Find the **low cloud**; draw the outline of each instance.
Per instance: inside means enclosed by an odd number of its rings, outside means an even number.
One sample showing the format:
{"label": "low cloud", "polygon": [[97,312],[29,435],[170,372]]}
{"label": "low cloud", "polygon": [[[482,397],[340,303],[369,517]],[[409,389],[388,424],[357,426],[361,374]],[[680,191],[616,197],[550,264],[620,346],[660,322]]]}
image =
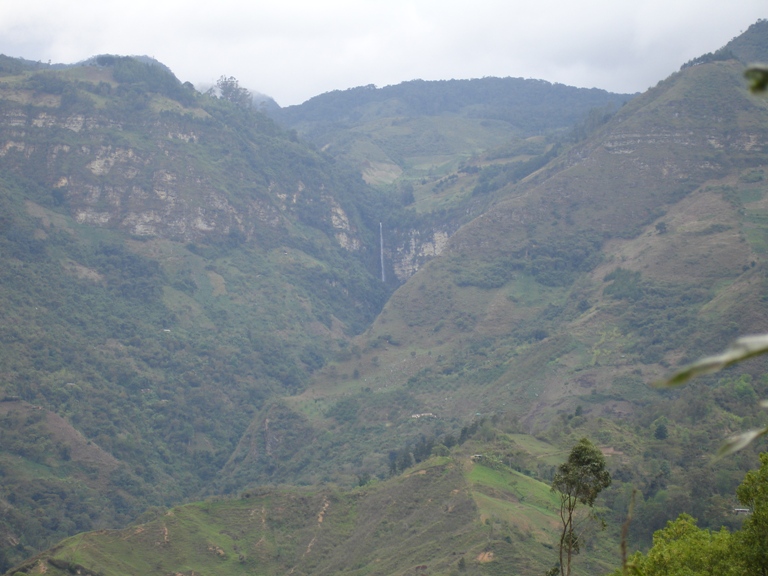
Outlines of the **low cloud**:
{"label": "low cloud", "polygon": [[272,96],[282,105],[296,104],[322,92],[368,84],[385,85],[418,78],[427,80],[492,76],[532,77],[584,87],[598,87],[618,92],[639,92],[658,82],[694,56],[717,49],[765,14],[764,0],[744,0],[726,5],[719,0],[650,1],[630,4],[611,0],[595,0],[576,3],[554,0],[509,3],[496,0],[479,0],[474,3],[394,0],[386,3],[371,0],[255,2],[224,0],[215,5],[175,1],[116,3],[97,1],[26,0],[0,3],[0,53],[41,61],[76,62],[98,53],[147,54],[167,64],[181,80],[210,84],[223,74],[236,76],[243,86]]}

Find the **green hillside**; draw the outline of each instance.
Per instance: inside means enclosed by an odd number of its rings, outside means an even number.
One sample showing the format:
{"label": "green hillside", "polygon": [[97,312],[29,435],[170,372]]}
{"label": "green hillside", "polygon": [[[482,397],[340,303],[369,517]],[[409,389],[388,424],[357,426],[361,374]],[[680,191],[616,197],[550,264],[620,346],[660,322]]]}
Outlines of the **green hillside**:
{"label": "green hillside", "polygon": [[433,216],[416,225],[399,220],[386,222],[387,260],[393,264],[391,274],[404,281],[427,260],[421,254],[439,253],[442,248],[441,236],[453,234],[457,228],[483,212],[491,199],[488,192],[500,188],[501,182],[516,181],[546,164],[558,150],[558,142],[575,138],[619,109],[632,96],[571,87],[539,80],[516,78],[485,78],[428,82],[417,80],[380,88],[368,86],[322,94],[302,104],[271,112],[274,118],[360,174],[369,183],[406,205],[416,214]]}
{"label": "green hillside", "polygon": [[5,58],[0,63],[0,394],[2,413],[0,456],[4,472],[0,529],[4,566],[69,534],[86,529],[121,526],[149,506],[175,503],[198,495],[228,459],[252,417],[269,398],[302,391],[318,368],[372,321],[391,290],[378,279],[375,224],[365,215],[368,204],[389,205],[358,178],[334,168],[331,162],[262,115],[196,92],[159,65],[130,58],[100,57],[84,65],[59,70]]}
{"label": "green hillside", "polygon": [[[590,434],[606,443],[637,434],[623,478],[626,486],[643,485],[644,525],[637,528],[638,544],[679,512],[695,510],[705,522],[726,522],[735,480],[754,464],[754,453],[734,461],[717,474],[701,459],[730,433],[766,421],[753,402],[727,398],[740,385],[752,400],[766,394],[761,362],[749,364],[744,381],[737,372],[720,380],[711,379],[705,389],[660,393],[646,384],[703,354],[718,351],[737,334],[766,330],[763,200],[766,190],[768,103],[746,91],[742,62],[729,57],[688,66],[629,103],[583,141],[565,147],[550,163],[520,180],[511,179],[494,192],[486,210],[453,234],[443,250],[395,292],[369,330],[355,339],[350,351],[318,372],[307,390],[286,403],[312,432],[313,444],[295,445],[298,460],[307,462],[315,446],[324,453],[326,429],[333,432],[339,470],[381,473],[389,450],[418,446],[421,438],[452,436],[479,414],[514,421],[521,431],[561,439],[572,431],[564,418],[580,409],[590,422],[602,421]],[[660,453],[652,435],[663,418],[686,428]],[[747,32],[768,42],[768,27],[763,21]],[[625,493],[616,500],[617,510],[627,511]],[[252,428],[263,428],[264,416],[258,416]],[[610,422],[620,425],[614,436]],[[653,480],[663,470],[664,481]]]}
{"label": "green hillside", "polygon": [[[692,465],[717,442],[702,432],[749,409],[750,400],[733,392],[745,389],[744,380],[715,388],[718,407],[698,428],[688,417],[690,398],[646,407],[644,418],[653,414],[654,423],[622,424],[584,414],[562,414],[549,434],[554,442],[510,431],[510,422],[483,420],[472,426],[450,450],[443,445],[431,450],[442,455],[429,457],[386,480],[362,477],[355,489],[259,486],[243,492],[237,497],[210,497],[204,501],[173,508],[154,507],[125,529],[95,531],[74,536],[12,568],[9,574],[97,574],[110,575],[183,573],[258,574],[287,573],[402,574],[424,571],[435,574],[497,574],[540,575],[556,564],[560,522],[557,496],[549,489],[549,479],[577,438],[586,434],[600,439],[614,482],[597,501],[597,512],[609,525],[604,532],[595,521],[581,534],[582,552],[574,559],[574,574],[608,574],[620,563],[619,540],[633,488],[639,490],[629,536],[632,547],[646,541],[646,533],[663,527],[668,513],[693,512],[711,520],[713,529],[725,524],[737,529],[741,519],[728,513],[734,501],[733,490],[744,475],[732,461],[703,471]],[[703,500],[704,489],[716,484],[717,498]],[[654,432],[660,422],[667,422],[667,437]],[[754,453],[748,453],[741,464],[755,461]]]}
{"label": "green hillside", "polygon": [[[475,415],[510,410],[531,430],[545,429],[557,411],[597,398],[615,397],[633,404],[657,397],[643,386],[676,365],[718,349],[739,331],[748,332],[764,328],[762,234],[759,212],[765,186],[766,102],[746,93],[739,62],[727,60],[687,68],[631,102],[589,139],[570,148],[538,173],[499,192],[501,200],[453,235],[446,249],[395,292],[369,331],[357,339],[354,356],[320,370],[310,389],[293,401],[315,404],[354,396],[365,414],[366,396],[402,394],[409,397],[415,412],[433,412],[445,421],[463,422]],[[354,384],[338,376],[359,375]],[[633,383],[627,390],[619,382]]]}
{"label": "green hillside", "polygon": [[[647,92],[633,98],[514,79],[411,84],[328,93],[279,115],[296,133],[247,107],[195,91],[153,61],[108,56],[63,69],[0,57],[0,547],[0,568],[32,573],[346,573],[542,574],[554,564],[557,520],[548,483],[572,444],[587,436],[605,453],[614,482],[597,504],[609,530],[591,535],[576,568],[584,574],[608,573],[618,565],[616,543],[636,488],[630,546],[649,546],[652,533],[681,512],[693,513],[706,527],[738,527],[733,490],[755,462],[758,445],[715,465],[708,457],[733,432],[767,424],[756,400],[768,394],[763,362],[755,362],[678,391],[655,391],[647,383],[744,333],[766,330],[768,101],[747,93],[743,59],[768,52],[768,22],[760,21],[723,49],[691,62]],[[70,536],[32,561],[23,560]]]}
{"label": "green hillside", "polygon": [[[125,530],[92,532],[75,536],[16,568],[26,574],[66,574],[74,570],[84,574],[104,575],[190,573],[249,574],[327,574],[401,574],[425,571],[435,574],[498,574],[513,573],[523,575],[541,574],[555,562],[558,523],[557,501],[547,485],[503,466],[490,467],[473,461],[465,451],[451,458],[433,458],[395,478],[346,491],[327,489],[258,488],[233,499],[217,498],[168,510],[154,510]],[[598,540],[590,536],[590,558],[578,563],[578,575],[608,570],[617,563],[609,550],[615,543],[612,538]]]}

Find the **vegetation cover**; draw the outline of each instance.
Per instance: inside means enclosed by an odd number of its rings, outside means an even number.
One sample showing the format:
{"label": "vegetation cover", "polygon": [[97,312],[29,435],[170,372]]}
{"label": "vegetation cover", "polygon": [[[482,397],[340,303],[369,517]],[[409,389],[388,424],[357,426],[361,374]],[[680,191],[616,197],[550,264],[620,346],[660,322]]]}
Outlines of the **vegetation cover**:
{"label": "vegetation cover", "polygon": [[[70,572],[116,575],[137,573],[152,574],[195,571],[234,574],[312,573],[377,574],[424,572],[451,574],[507,574],[511,565],[517,574],[540,574],[556,554],[552,544],[557,540],[557,502],[547,485],[488,457],[484,459],[471,452],[484,447],[481,439],[473,435],[462,447],[453,449],[450,456],[433,457],[399,475],[383,481],[371,481],[352,490],[261,487],[247,491],[235,498],[216,498],[167,510],[155,509],[124,530],[96,532],[75,536],[15,568],[25,574],[66,574]],[[592,558],[583,564],[587,570],[605,570],[609,547],[586,535]],[[538,450],[558,451],[552,446],[540,441],[531,457],[541,456]]]}
{"label": "vegetation cover", "polygon": [[[274,490],[257,495],[269,510],[268,493],[296,512],[262,532],[257,505],[247,541],[286,541],[285,549],[265,548],[263,562],[276,571],[373,570],[396,574],[426,566],[438,573],[543,573],[556,561],[558,520],[549,485],[573,444],[590,437],[605,457],[612,482],[594,502],[609,526],[603,535],[587,534],[573,572],[606,574],[618,566],[617,546],[633,492],[638,489],[627,537],[631,549],[651,546],[653,533],[684,512],[698,518],[703,530],[740,532],[744,518],[733,514],[736,488],[756,462],[759,444],[713,466],[707,458],[732,431],[765,427],[765,413],[755,401],[768,393],[760,362],[712,377],[695,389],[656,391],[645,385],[743,333],[765,329],[767,103],[747,94],[740,50],[768,45],[766,23],[759,22],[725,48],[737,58],[711,58],[687,67],[609,114],[600,103],[571,133],[564,125],[540,136],[514,131],[505,121],[435,108],[398,124],[378,102],[367,109],[373,124],[350,120],[349,147],[341,128],[295,126],[317,149],[265,116],[181,84],[150,62],[115,60],[62,69],[3,60],[0,87],[2,205],[2,443],[4,568],[62,570],[120,571],[152,554],[138,552],[138,524],[101,549],[102,532],[79,538],[29,564],[22,560],[75,531],[123,526],[150,506],[163,507],[209,495],[238,494],[268,483],[321,486],[345,504],[332,543],[364,533],[358,500],[413,480],[451,477],[452,488],[432,493],[428,485],[408,506],[427,519],[437,494],[470,491],[473,508],[450,546],[399,514],[377,538],[385,551],[401,550],[408,534],[419,551],[335,559],[334,546],[309,548],[323,503],[322,488]],[[172,542],[205,534],[168,559],[199,551],[195,566],[176,561],[140,569],[189,572],[222,560],[229,571],[243,570],[258,552],[223,538],[224,520],[206,527],[191,520]],[[193,517],[206,505],[237,508],[248,503],[214,500],[186,508]],[[157,516],[150,549],[173,517]],[[370,166],[355,162],[370,152]],[[377,509],[395,513],[378,499]]]}
{"label": "vegetation cover", "polygon": [[372,223],[365,204],[378,195],[260,114],[196,92],[157,63],[125,57],[102,56],[80,66],[54,70],[8,59],[0,79],[0,137],[5,147],[0,159],[1,365],[3,497],[8,504],[2,511],[3,567],[75,531],[122,525],[151,505],[168,504],[200,494],[227,462],[252,417],[270,397],[300,393],[316,370],[372,320],[390,290],[377,279]]}
{"label": "vegetation cover", "polygon": [[766,545],[766,492],[768,488],[768,454],[760,454],[760,469],[749,471],[737,491],[739,503],[747,508],[738,509],[746,518],[741,528],[731,533],[724,527],[717,531],[702,529],[696,525],[696,520],[687,514],[681,514],[676,520],[668,522],[666,527],[654,534],[653,545],[645,555],[638,552],[630,559],[624,570],[613,574],[641,574],[645,576],[685,574],[695,576],[701,574],[745,575],[765,573],[768,565],[768,549]]}

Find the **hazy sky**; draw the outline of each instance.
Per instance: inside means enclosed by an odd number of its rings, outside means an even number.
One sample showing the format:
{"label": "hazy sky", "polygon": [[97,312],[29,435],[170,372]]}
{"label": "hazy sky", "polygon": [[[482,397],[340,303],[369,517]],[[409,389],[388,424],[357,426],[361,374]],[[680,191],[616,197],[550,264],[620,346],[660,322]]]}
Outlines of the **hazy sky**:
{"label": "hazy sky", "polygon": [[34,60],[73,63],[97,54],[151,55],[170,67],[181,81],[211,85],[220,75],[235,76],[242,86],[273,96],[281,106],[300,103],[319,93],[368,84],[382,86],[419,78],[428,80],[493,76],[536,78],[583,87],[598,87],[617,92],[645,91],[693,57],[715,50],[768,13],[767,0],[478,0],[466,1],[438,0],[215,0],[132,0],[126,3],[109,0],[0,0],[0,53]]}

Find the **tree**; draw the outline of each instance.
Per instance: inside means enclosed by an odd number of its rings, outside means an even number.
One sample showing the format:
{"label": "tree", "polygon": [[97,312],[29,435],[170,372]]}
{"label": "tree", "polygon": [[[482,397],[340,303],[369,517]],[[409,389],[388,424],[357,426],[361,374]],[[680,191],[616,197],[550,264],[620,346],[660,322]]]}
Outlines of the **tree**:
{"label": "tree", "polygon": [[761,64],[751,66],[745,71],[745,75],[749,82],[751,90],[756,93],[764,92],[768,91],[768,65]]}
{"label": "tree", "polygon": [[[602,452],[586,438],[582,438],[572,449],[566,462],[559,466],[552,482],[552,490],[560,494],[560,515],[563,526],[559,544],[560,571],[562,576],[570,576],[572,556],[580,551],[580,538],[585,520],[595,518],[591,510],[599,493],[612,483]],[[591,512],[585,517],[577,518],[576,510],[579,504],[588,506]]]}
{"label": "tree", "polygon": [[676,520],[668,522],[665,528],[654,533],[652,548],[644,555],[638,551],[622,569],[614,572],[612,576],[632,575],[641,576],[768,576],[768,454],[760,454],[761,465],[759,469],[748,472],[736,492],[739,502],[750,509],[741,529],[733,533],[724,528],[716,532],[697,527],[694,518],[682,513]]}
{"label": "tree", "polygon": [[237,79],[233,77],[229,77],[221,76],[216,84],[221,98],[243,108],[249,108],[252,103],[252,97],[250,93],[247,89],[240,87]]}
{"label": "tree", "polygon": [[654,533],[653,546],[644,557],[639,551],[631,559],[626,570],[617,570],[612,576],[627,574],[642,576],[741,576],[745,574],[738,552],[734,546],[734,536],[724,528],[717,532],[712,532],[697,527],[695,519],[686,514],[681,514],[676,520],[668,522],[665,528]]}
{"label": "tree", "polygon": [[736,492],[739,502],[750,509],[750,513],[743,526],[735,535],[741,549],[740,553],[742,560],[748,567],[747,573],[762,576],[768,576],[768,454],[763,452],[760,456],[761,465],[759,469],[748,472]]}

